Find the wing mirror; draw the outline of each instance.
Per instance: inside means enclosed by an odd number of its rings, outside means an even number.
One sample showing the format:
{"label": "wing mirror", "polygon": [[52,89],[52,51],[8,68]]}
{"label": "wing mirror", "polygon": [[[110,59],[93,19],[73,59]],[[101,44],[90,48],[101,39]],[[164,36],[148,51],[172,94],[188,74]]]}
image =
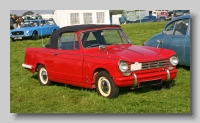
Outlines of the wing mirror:
{"label": "wing mirror", "polygon": [[104,50],[106,46],[104,45],[100,45],[99,48],[99,50]]}
{"label": "wing mirror", "polygon": [[157,47],[157,49],[159,45],[162,44],[162,40],[158,39],[157,42],[158,43]]}

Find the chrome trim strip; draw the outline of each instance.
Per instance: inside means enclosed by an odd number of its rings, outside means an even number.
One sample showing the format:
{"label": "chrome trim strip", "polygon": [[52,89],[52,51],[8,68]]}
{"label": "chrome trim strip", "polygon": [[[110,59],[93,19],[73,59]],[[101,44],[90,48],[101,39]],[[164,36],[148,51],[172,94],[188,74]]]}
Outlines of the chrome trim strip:
{"label": "chrome trim strip", "polygon": [[22,63],[22,67],[30,69],[32,69],[32,66],[31,65],[23,64]]}
{"label": "chrome trim strip", "polygon": [[167,78],[166,81],[170,81],[170,73],[168,69],[166,69],[167,74]]}
{"label": "chrome trim strip", "polygon": [[138,83],[137,82],[137,78],[136,74],[133,74],[134,79],[133,86],[136,87]]}

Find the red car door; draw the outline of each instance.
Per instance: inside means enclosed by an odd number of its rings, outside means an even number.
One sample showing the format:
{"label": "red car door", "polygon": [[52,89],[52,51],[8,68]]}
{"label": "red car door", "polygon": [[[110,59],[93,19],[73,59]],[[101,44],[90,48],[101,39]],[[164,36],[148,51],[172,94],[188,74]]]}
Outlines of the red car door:
{"label": "red car door", "polygon": [[53,59],[54,77],[57,80],[65,82],[82,82],[82,73],[83,57],[83,53],[79,48],[78,39],[77,41],[77,37],[76,33],[74,37],[74,33],[65,33],[67,34],[62,34],[60,38],[60,49],[56,50],[53,50],[56,52],[53,52]]}

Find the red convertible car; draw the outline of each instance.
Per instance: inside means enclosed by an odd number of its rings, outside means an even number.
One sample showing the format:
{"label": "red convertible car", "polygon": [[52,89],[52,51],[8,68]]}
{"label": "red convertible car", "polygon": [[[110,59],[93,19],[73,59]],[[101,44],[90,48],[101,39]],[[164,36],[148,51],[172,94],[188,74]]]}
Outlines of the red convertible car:
{"label": "red convertible car", "polygon": [[167,49],[145,46],[134,46],[119,25],[105,25],[90,24],[86,25],[79,25],[63,27],[53,32],[45,47],[39,48],[26,48],[24,62],[21,66],[33,73],[38,71],[38,78],[41,85],[50,85],[54,82],[56,82],[91,89],[96,88],[97,93],[103,97],[114,98],[119,95],[119,88],[123,87],[140,88],[140,87],[153,86],[160,88],[164,86],[169,88],[173,80],[176,76],[177,72],[176,66],[178,63],[178,57],[174,51]]}

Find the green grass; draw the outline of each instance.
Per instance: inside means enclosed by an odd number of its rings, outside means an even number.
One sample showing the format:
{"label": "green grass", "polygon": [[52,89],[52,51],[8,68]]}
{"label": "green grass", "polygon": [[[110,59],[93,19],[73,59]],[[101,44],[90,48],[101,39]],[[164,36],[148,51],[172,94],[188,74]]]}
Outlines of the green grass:
{"label": "green grass", "polygon": [[[175,82],[174,86],[170,89],[155,90],[151,88],[143,88],[135,90],[124,89],[120,90],[119,97],[114,99],[109,99],[98,96],[96,92],[92,90],[65,85],[60,84],[56,84],[52,86],[44,87],[40,85],[37,79],[37,73],[33,74],[21,67],[24,59],[25,47],[41,47],[42,45],[41,39],[37,41],[28,40],[18,41],[14,42],[10,41],[10,112],[13,113],[186,113],[190,113],[190,69],[182,66],[178,67],[178,73]],[[166,22],[159,22],[157,23],[132,24],[122,25],[122,27],[132,42],[137,45],[141,45],[143,41],[145,41],[152,36],[157,33],[161,31]],[[45,38],[43,43],[47,42],[48,38]]]}

